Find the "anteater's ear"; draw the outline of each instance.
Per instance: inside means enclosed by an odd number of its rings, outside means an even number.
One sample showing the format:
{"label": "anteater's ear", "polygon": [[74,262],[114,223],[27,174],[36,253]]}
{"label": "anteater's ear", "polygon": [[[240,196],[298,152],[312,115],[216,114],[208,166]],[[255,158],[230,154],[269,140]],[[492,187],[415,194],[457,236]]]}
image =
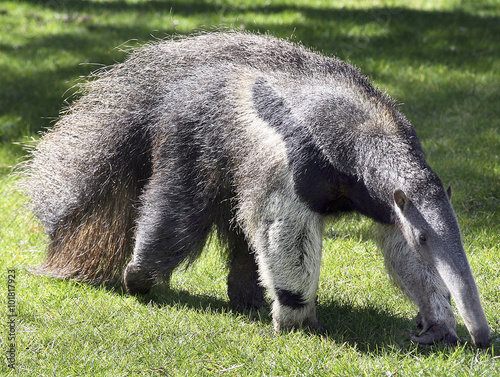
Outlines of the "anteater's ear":
{"label": "anteater's ear", "polygon": [[400,209],[403,213],[407,207],[410,203],[410,201],[402,190],[398,189],[394,191],[394,200],[396,204]]}
{"label": "anteater's ear", "polygon": [[447,190],[447,195],[450,200],[451,200],[452,193],[451,186],[449,186]]}

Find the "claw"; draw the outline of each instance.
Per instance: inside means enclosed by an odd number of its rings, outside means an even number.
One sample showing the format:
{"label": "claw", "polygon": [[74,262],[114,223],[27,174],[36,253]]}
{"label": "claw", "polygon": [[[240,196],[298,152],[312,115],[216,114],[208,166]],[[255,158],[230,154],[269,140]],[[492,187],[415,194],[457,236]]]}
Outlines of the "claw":
{"label": "claw", "polygon": [[423,320],[422,316],[420,312],[418,312],[416,317],[415,320],[417,328],[422,331],[424,326],[423,324]]}

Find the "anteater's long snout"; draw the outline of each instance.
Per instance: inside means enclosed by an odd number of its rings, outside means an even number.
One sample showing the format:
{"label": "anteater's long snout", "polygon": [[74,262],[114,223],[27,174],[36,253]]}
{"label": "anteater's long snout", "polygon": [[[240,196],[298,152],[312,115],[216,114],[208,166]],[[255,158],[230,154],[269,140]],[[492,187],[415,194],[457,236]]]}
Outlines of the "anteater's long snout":
{"label": "anteater's long snout", "polygon": [[490,330],[482,307],[478,290],[464,250],[461,247],[453,253],[448,253],[443,257],[436,257],[436,268],[445,283],[453,298],[457,308],[464,321],[467,328],[474,343],[477,347],[486,348],[490,346],[491,342]]}

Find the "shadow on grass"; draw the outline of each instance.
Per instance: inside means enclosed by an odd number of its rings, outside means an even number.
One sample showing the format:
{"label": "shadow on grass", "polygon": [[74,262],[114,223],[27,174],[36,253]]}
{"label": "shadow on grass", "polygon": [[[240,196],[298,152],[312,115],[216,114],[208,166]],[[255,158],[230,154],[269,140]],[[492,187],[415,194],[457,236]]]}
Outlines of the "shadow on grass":
{"label": "shadow on grass", "polygon": [[[401,352],[418,352],[422,354],[430,354],[434,352],[442,352],[452,354],[457,348],[446,345],[438,345],[430,347],[421,347],[410,341],[410,333],[417,331],[414,321],[406,319],[371,306],[360,307],[349,303],[334,301],[323,301],[317,304],[318,317],[325,329],[325,333],[311,333],[307,330],[299,330],[311,336],[324,337],[337,344],[347,344],[361,352],[373,354],[387,350],[397,350]],[[143,296],[137,296],[137,300],[143,304],[153,304],[159,307],[172,306],[180,306],[204,313],[208,311],[214,314],[232,314],[238,316],[245,315],[250,321],[258,321],[271,328],[272,324],[269,306],[260,309],[238,310],[227,301],[207,295],[196,295],[183,290],[179,291],[170,289],[162,284],[154,287],[150,293]],[[470,342],[470,338],[464,326],[458,326],[458,332],[463,346],[465,341]],[[113,289],[115,293],[121,295],[127,294],[123,289]],[[500,356],[500,351],[497,346],[494,351],[496,356]],[[472,345],[469,349],[474,350]],[[492,334],[495,339],[496,334]]]}
{"label": "shadow on grass", "polygon": [[[357,348],[362,351],[367,352],[376,348],[390,347],[405,348],[411,348],[412,346],[408,339],[407,332],[400,330],[411,327],[410,322],[406,320],[374,308],[355,308],[351,305],[333,301],[318,303],[318,316],[327,334],[310,334],[314,336],[324,336],[338,344],[346,343]],[[149,294],[137,297],[138,301],[144,304],[153,304],[160,307],[178,305],[194,310],[204,312],[209,311],[216,314],[230,313],[247,316],[251,321],[258,321],[271,328],[272,324],[269,306],[259,309],[240,310],[232,306],[229,302],[206,295],[195,295],[185,291],[176,291],[160,285],[155,287]],[[119,294],[127,294],[120,290]]]}

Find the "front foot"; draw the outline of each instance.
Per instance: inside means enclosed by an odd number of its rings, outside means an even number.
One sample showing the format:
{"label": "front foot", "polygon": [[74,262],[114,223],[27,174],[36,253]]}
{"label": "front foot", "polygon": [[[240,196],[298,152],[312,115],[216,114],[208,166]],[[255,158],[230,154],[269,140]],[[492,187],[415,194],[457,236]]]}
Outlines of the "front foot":
{"label": "front foot", "polygon": [[460,342],[454,328],[451,328],[445,324],[426,324],[420,313],[417,314],[416,321],[417,329],[421,330],[419,334],[411,333],[409,338],[414,342],[420,345],[424,346],[428,346],[436,344],[441,343],[452,345],[456,345]]}
{"label": "front foot", "polygon": [[295,308],[285,305],[281,305],[276,300],[273,304],[272,313],[274,330],[278,332],[303,329],[316,333],[324,333],[325,330],[317,318],[316,313],[316,306],[314,301],[304,305],[299,308]]}
{"label": "front foot", "polygon": [[459,342],[458,337],[454,334],[450,333],[447,329],[439,325],[435,325],[429,329],[425,332],[421,332],[418,334],[410,334],[410,339],[414,342],[420,345],[425,346],[433,345],[438,343],[442,343],[452,345],[457,345]]}

